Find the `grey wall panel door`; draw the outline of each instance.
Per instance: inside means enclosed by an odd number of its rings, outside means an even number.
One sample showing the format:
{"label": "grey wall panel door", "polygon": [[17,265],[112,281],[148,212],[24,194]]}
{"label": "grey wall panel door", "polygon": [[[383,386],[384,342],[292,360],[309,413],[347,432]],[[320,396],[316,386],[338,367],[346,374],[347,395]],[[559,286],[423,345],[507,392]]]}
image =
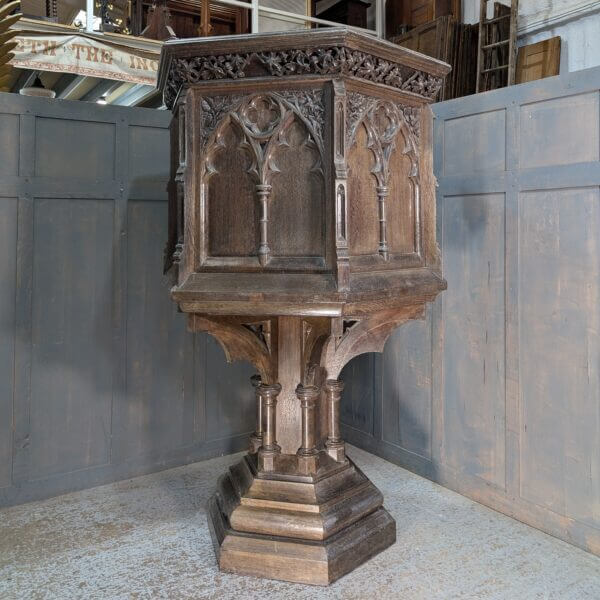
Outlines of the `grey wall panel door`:
{"label": "grey wall panel door", "polygon": [[[600,555],[600,68],[556,77],[434,105],[435,172],[439,182],[437,210],[438,236],[448,288],[431,307],[424,321],[405,325],[390,337],[383,354],[380,376],[360,407],[352,396],[344,398],[345,438],[483,503]],[[352,384],[363,385],[373,374],[363,367],[347,367]],[[370,412],[374,425],[364,415],[360,423],[353,415]]]}
{"label": "grey wall panel door", "polygon": [[162,267],[167,224],[166,189],[169,166],[169,113],[159,111],[102,106],[91,103],[54,101],[0,93],[0,461],[0,505],[28,501],[241,449],[255,426],[253,390],[248,380],[253,370],[244,364],[229,367],[220,348],[205,336],[188,333],[184,316],[171,303]]}

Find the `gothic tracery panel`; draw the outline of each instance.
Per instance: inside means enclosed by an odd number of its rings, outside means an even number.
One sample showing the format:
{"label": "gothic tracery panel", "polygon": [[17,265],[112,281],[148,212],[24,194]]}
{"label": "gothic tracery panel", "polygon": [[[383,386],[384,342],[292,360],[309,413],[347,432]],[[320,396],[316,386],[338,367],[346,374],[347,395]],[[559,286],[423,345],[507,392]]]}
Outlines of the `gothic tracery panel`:
{"label": "gothic tracery panel", "polygon": [[[349,244],[351,256],[378,255],[386,262],[395,256],[411,254],[419,251],[419,194],[417,153],[420,134],[419,114],[416,109],[369,97],[355,92],[348,94],[348,117],[346,125],[346,142],[350,148],[349,157],[349,197],[350,227]],[[354,179],[352,173],[362,171],[362,177]],[[365,165],[369,165],[369,175],[364,170]]]}
{"label": "gothic tracery panel", "polygon": [[281,171],[273,177],[270,216],[274,231],[271,247],[274,256],[292,256],[319,257],[324,256],[325,193],[322,166],[318,150],[306,128],[297,118],[280,135],[279,143],[272,156],[272,165]]}
{"label": "gothic tracery panel", "polygon": [[258,246],[258,208],[254,193],[255,186],[248,172],[252,162],[249,153],[244,147],[244,136],[239,128],[230,122],[221,131],[209,157],[207,173],[205,177],[207,181],[208,245],[209,256],[245,257],[255,254]]}
{"label": "gothic tracery panel", "polygon": [[[202,176],[207,189],[208,257],[257,257],[260,266],[267,267],[272,258],[325,257],[325,186],[323,171],[323,130],[324,108],[320,89],[293,93],[265,93],[246,96],[218,96],[203,98],[201,102],[201,147],[204,151],[204,165]],[[224,172],[230,173],[226,179],[220,175]]]}

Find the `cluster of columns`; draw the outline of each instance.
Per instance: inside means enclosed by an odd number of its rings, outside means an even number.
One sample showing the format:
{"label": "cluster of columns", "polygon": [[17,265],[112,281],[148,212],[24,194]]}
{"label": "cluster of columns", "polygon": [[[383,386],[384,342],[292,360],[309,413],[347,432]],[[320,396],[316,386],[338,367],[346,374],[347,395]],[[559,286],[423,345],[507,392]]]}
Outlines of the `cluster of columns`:
{"label": "cluster of columns", "polygon": [[[256,431],[251,435],[250,450],[259,454],[259,469],[271,472],[275,467],[275,457],[282,451],[276,440],[276,417],[277,397],[281,391],[280,384],[263,384],[259,375],[255,375],[250,379],[255,390],[257,419],[256,424]],[[321,389],[313,385],[306,386],[299,384],[294,392],[300,402],[302,435],[301,436],[301,445],[297,452],[300,470],[310,473],[316,470],[319,451],[317,447],[317,403],[321,393]],[[345,461],[345,446],[340,433],[340,402],[344,383],[338,380],[326,380],[325,385],[328,432],[325,445],[327,453],[338,462]]]}

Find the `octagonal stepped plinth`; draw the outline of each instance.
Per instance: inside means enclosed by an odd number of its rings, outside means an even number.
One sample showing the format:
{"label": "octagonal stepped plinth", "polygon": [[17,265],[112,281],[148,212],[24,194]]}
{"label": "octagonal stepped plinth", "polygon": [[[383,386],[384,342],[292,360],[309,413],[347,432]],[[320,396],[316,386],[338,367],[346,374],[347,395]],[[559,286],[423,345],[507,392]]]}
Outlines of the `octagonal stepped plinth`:
{"label": "octagonal stepped plinth", "polygon": [[209,503],[209,520],[220,569],[250,575],[274,577],[296,582],[327,585],[395,542],[395,522],[384,508],[382,494],[348,458],[337,468],[332,465],[325,466],[322,474],[299,476],[274,472],[266,476],[257,469],[257,456],[250,454],[219,479],[217,491]]}

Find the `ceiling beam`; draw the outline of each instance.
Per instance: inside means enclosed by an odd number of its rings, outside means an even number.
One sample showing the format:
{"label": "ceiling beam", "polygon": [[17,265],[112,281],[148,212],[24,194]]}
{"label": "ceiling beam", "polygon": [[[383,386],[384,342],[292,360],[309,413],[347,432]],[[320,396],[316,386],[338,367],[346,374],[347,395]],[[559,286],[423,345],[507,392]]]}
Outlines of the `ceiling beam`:
{"label": "ceiling beam", "polygon": [[126,93],[135,85],[131,83],[125,83],[119,82],[119,85],[112,90],[106,98],[107,104],[114,104],[120,97]]}
{"label": "ceiling beam", "polygon": [[60,98],[62,93],[67,87],[77,76],[73,74],[67,73],[63,73],[53,87],[57,98]]}
{"label": "ceiling beam", "polygon": [[103,97],[107,97],[114,89],[120,85],[120,82],[113,80],[106,79],[100,81],[97,85],[79,99],[82,101],[96,102]]}
{"label": "ceiling beam", "polygon": [[13,87],[13,91],[17,93],[23,88],[32,86],[39,71],[33,70],[22,70],[24,71],[20,74]]}
{"label": "ceiling beam", "polygon": [[115,100],[112,104],[122,106],[128,106],[132,107],[137,105],[152,96],[156,95],[158,92],[154,86],[140,84],[136,84],[129,90]]}
{"label": "ceiling beam", "polygon": [[87,93],[99,84],[102,80],[97,78],[78,75],[69,83],[59,96],[60,99],[79,100]]}

